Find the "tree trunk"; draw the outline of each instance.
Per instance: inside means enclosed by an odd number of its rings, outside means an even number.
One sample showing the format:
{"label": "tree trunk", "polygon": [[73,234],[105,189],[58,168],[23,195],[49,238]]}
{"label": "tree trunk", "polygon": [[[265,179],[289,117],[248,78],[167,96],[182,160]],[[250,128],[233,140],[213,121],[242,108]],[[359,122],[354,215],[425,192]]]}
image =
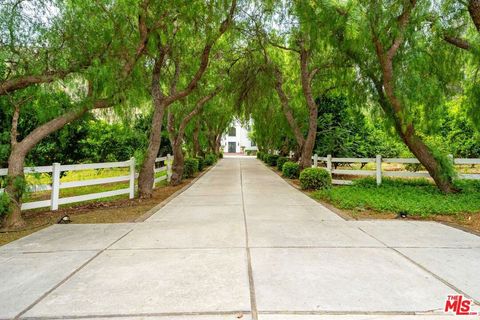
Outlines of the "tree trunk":
{"label": "tree trunk", "polygon": [[221,136],[223,135],[219,134],[217,136],[216,134],[215,143],[215,149],[214,151],[217,156],[219,156],[221,152],[220,153],[221,143]]}
{"label": "tree trunk", "polygon": [[435,182],[435,183],[440,190],[445,193],[453,193],[458,191],[453,184],[453,178],[449,175],[445,173],[440,161],[436,159],[432,151],[423,141],[420,137],[415,134],[415,130],[413,124],[411,123],[406,126],[406,130],[402,131],[398,127],[397,129],[400,133],[402,139],[408,148],[426,169]]}
{"label": "tree trunk", "polygon": [[27,224],[22,217],[21,212],[22,195],[24,191],[24,183],[25,179],[24,174],[24,166],[25,154],[19,149],[14,147],[8,159],[8,165],[7,184],[5,191],[9,197],[10,200],[9,205],[9,211],[2,220],[2,226],[7,229],[18,229],[23,227]]}
{"label": "tree trunk", "polygon": [[480,32],[480,0],[470,0],[468,6],[468,10],[472,19],[477,30],[478,31]]}
{"label": "tree trunk", "polygon": [[318,115],[318,109],[313,97],[311,86],[311,83],[313,75],[309,70],[308,64],[310,53],[302,46],[300,56],[301,76],[302,90],[309,109],[309,124],[307,136],[302,146],[302,157],[300,163],[300,169],[310,168],[312,165],[312,156],[316,138]]}
{"label": "tree trunk", "polygon": [[194,156],[203,156],[201,150],[199,139],[200,129],[200,123],[199,119],[197,119],[193,133],[193,138],[192,136],[193,142],[193,152]]}
{"label": "tree trunk", "polygon": [[172,145],[174,160],[172,168],[172,170],[171,185],[175,186],[180,184],[181,183],[183,179],[184,165],[184,157],[182,147],[182,143],[180,142],[174,142],[176,143],[172,143]]}
{"label": "tree trunk", "polygon": [[161,138],[162,124],[165,111],[165,103],[160,103],[156,105],[154,112],[149,140],[149,143],[142,166],[139,173],[138,182],[139,198],[149,198],[152,196],[154,179],[154,171],[155,161],[158,154],[161,142]]}

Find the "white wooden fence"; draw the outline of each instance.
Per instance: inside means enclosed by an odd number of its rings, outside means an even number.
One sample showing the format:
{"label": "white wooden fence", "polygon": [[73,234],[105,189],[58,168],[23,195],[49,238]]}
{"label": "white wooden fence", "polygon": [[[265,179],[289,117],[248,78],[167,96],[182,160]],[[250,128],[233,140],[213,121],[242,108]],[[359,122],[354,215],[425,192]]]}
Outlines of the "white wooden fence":
{"label": "white wooden fence", "polygon": [[[380,155],[378,155],[374,158],[335,158],[330,155],[326,157],[320,157],[316,154],[312,157],[313,163],[312,167],[318,167],[320,163],[325,163],[327,170],[332,174],[362,176],[374,176],[378,185],[381,184],[383,176],[390,177],[417,178],[423,177],[426,178],[431,178],[428,172],[424,171],[416,172],[406,171],[399,171],[383,170],[382,163],[407,164],[420,164],[417,158],[384,158]],[[375,163],[375,170],[335,169],[333,163],[359,163],[364,164],[371,163]],[[450,157],[455,165],[473,165],[480,164],[480,159],[454,158]],[[473,173],[471,174],[465,174],[461,173],[457,175],[461,179],[480,179],[480,174]],[[334,179],[331,181],[335,184],[352,184],[352,180],[344,180]]]}
{"label": "white wooden fence", "polygon": [[[48,207],[52,210],[58,210],[59,205],[79,202],[109,197],[128,194],[130,199],[134,198],[136,186],[135,182],[138,175],[135,171],[135,158],[132,157],[130,160],[122,162],[95,163],[87,164],[64,165],[57,163],[52,164],[52,166],[28,167],[24,168],[24,174],[45,173],[51,173],[51,184],[32,185],[28,187],[30,192],[48,191],[51,190],[51,194],[50,199],[45,200],[22,203],[21,209],[25,210]],[[86,170],[93,169],[122,168],[129,167],[128,175],[77,181],[61,182],[60,180],[61,172]],[[129,182],[128,188],[61,198],[60,195],[60,189],[80,187],[121,182],[125,182]],[[155,173],[166,171],[166,174],[154,179],[154,185],[163,180],[169,181],[172,173],[171,168],[173,158],[169,155],[165,157],[156,158],[156,168],[153,169]],[[7,169],[0,169],[0,176],[7,176]],[[5,191],[0,188],[0,192]]]}

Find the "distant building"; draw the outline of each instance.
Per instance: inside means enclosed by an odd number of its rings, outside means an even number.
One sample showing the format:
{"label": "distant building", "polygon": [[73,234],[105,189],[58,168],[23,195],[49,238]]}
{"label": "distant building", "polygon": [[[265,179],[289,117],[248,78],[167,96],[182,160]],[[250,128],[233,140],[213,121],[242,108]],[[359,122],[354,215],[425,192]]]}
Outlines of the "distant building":
{"label": "distant building", "polygon": [[251,130],[251,122],[247,125],[243,126],[238,120],[234,120],[230,125],[228,129],[227,133],[222,136],[221,147],[224,153],[245,153],[249,151],[255,152],[257,149],[255,142],[250,139],[249,134]]}

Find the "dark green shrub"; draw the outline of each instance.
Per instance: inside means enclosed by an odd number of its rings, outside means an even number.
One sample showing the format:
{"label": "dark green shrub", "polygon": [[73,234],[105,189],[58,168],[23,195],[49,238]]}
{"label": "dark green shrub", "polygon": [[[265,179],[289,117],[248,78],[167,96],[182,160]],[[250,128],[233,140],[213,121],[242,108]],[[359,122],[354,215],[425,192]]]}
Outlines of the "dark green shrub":
{"label": "dark green shrub", "polygon": [[9,213],[9,203],[10,201],[8,195],[4,192],[2,193],[0,193],[0,219],[1,219]]}
{"label": "dark green shrub", "polygon": [[196,157],[196,158],[198,161],[198,170],[202,172],[205,167],[205,159],[203,157],[199,156]]}
{"label": "dark green shrub", "polygon": [[318,168],[308,168],[303,170],[300,174],[300,180],[301,188],[305,190],[318,190],[323,189],[330,188],[332,184],[331,176],[329,172],[325,169],[316,167]]}
{"label": "dark green shrub", "polygon": [[279,157],[278,155],[268,155],[267,160],[266,158],[266,163],[270,166],[277,166],[277,161]]}
{"label": "dark green shrub", "polygon": [[205,156],[205,165],[210,166],[214,164],[217,160],[217,158],[215,154],[211,153]]}
{"label": "dark green shrub", "polygon": [[223,152],[220,152],[218,156],[219,159],[222,159],[224,155],[223,156]]}
{"label": "dark green shrub", "polygon": [[292,179],[297,179],[299,176],[300,171],[300,167],[298,163],[288,161],[284,163],[282,167],[282,173],[284,177]]}
{"label": "dark green shrub", "polygon": [[260,159],[261,160],[263,153],[264,152],[258,151],[256,155],[257,159]]}
{"label": "dark green shrub", "polygon": [[198,159],[194,158],[186,158],[184,161],[184,168],[183,177],[186,178],[190,178],[194,176],[199,170],[199,163]]}
{"label": "dark green shrub", "polygon": [[283,171],[282,170],[284,163],[286,163],[289,159],[286,157],[279,157],[277,160],[277,168],[279,171]]}

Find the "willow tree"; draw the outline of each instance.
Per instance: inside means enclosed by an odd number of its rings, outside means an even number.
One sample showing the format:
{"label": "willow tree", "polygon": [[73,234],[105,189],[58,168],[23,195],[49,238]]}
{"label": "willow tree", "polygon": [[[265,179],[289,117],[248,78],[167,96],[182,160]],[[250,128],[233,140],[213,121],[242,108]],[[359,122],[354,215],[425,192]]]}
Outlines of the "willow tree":
{"label": "willow tree", "polygon": [[[334,73],[339,69],[333,68],[339,61],[335,59],[335,53],[327,32],[321,33],[327,28],[310,23],[310,14],[308,5],[301,1],[279,2],[265,5],[262,11],[250,14],[247,20],[244,34],[248,41],[245,51],[248,56],[255,56],[253,66],[254,72],[268,75],[270,81],[264,81],[261,85],[270,85],[275,91],[287,124],[297,144],[297,150],[300,157],[300,167],[305,168],[311,166],[311,159],[316,138],[318,111],[315,99],[336,86],[338,76]],[[249,83],[243,82],[245,89],[240,90],[240,97],[245,96],[253,86],[261,84],[254,79]],[[321,13],[326,17],[331,14],[322,8]],[[262,61],[258,61],[258,54],[262,57]],[[255,48],[259,53],[251,53]],[[249,70],[240,72],[248,74]]]}
{"label": "willow tree", "polygon": [[[385,117],[391,122],[399,136],[408,148],[427,170],[441,191],[447,193],[456,191],[453,181],[455,174],[451,161],[447,157],[426,144],[416,128],[435,120],[434,115],[444,104],[456,82],[461,76],[461,66],[455,67],[456,61],[446,48],[440,46],[426,26],[427,19],[431,12],[430,2],[418,2],[414,0],[390,1],[363,1],[351,0],[340,6],[334,1],[329,2],[336,12],[336,24],[317,15],[312,15],[312,20],[318,24],[328,24],[340,51],[354,63],[357,74],[357,83],[351,85],[361,90],[364,96],[371,94],[376,103],[382,110]],[[315,4],[311,4],[313,13],[321,9]],[[429,115],[422,118],[421,114]]]}
{"label": "willow tree", "polygon": [[464,105],[467,109],[477,128],[480,128],[480,80],[478,75],[480,70],[480,0],[455,1],[451,0],[444,0],[439,7],[435,9],[432,15],[432,29],[436,31],[440,38],[456,49],[457,59],[464,61],[465,80],[464,82],[465,94]]}
{"label": "willow tree", "polygon": [[[155,11],[151,15],[164,17],[163,26],[155,34],[155,44],[149,51],[150,56],[154,57],[153,66],[151,73],[151,84],[150,88],[154,109],[149,143],[139,175],[138,184],[140,198],[147,198],[152,196],[155,160],[160,147],[162,125],[165,112],[170,105],[188,96],[194,91],[208,68],[211,52],[216,42],[228,29],[232,23],[236,7],[236,0],[229,2],[223,2],[185,1],[181,3],[171,2],[158,3]],[[182,65],[186,65],[183,60],[188,60],[190,66],[194,57],[198,66],[195,71],[191,72],[192,68],[186,68],[182,69]]]}
{"label": "willow tree", "polygon": [[179,185],[183,179],[184,161],[183,147],[186,128],[194,118],[202,112],[205,105],[211,101],[222,89],[221,85],[215,88],[204,89],[205,93],[201,92],[197,94],[186,98],[177,105],[179,106],[172,106],[168,111],[168,121],[167,128],[173,152],[174,159],[172,167],[171,185]]}
{"label": "willow tree", "polygon": [[[3,226],[7,228],[18,228],[24,225],[21,213],[21,200],[26,185],[23,172],[25,157],[43,138],[82,116],[90,110],[107,108],[119,103],[128,83],[127,79],[147,42],[147,35],[140,32],[134,35],[126,29],[126,22],[133,18],[138,21],[140,30],[142,22],[138,17],[144,9],[118,2],[116,6],[105,8],[96,3],[72,2],[56,4],[50,1],[37,2],[37,11],[32,13],[26,3],[12,2],[1,8],[0,15],[2,42],[9,46],[2,46],[0,52],[4,59],[1,67],[0,96],[13,108],[10,133],[10,153],[8,161],[8,168],[6,192],[9,198],[9,209],[3,220]],[[17,128],[22,108],[25,103],[33,104],[44,122],[19,140]],[[60,95],[64,97],[64,103],[49,101]],[[46,14],[53,10],[56,14]],[[99,35],[98,28],[103,31]]]}

